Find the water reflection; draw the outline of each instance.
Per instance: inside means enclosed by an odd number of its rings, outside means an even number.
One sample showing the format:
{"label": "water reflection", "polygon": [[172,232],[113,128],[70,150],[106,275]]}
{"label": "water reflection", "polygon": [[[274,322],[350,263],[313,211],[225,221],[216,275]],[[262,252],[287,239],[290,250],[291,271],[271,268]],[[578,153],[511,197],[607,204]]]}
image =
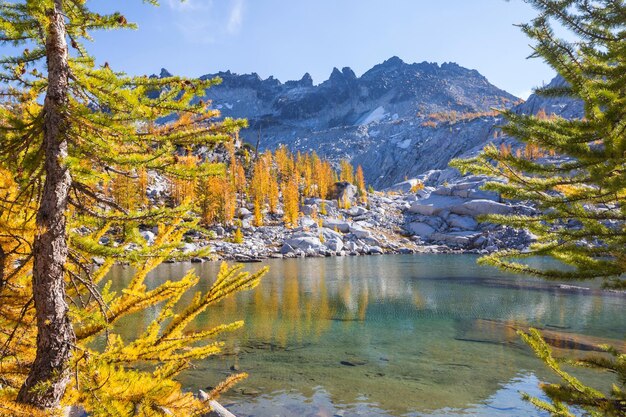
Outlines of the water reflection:
{"label": "water reflection", "polygon": [[[435,415],[487,409],[494,395],[517,399],[517,388],[521,383],[526,391],[534,389],[534,374],[547,378],[542,366],[517,339],[514,327],[525,324],[550,328],[556,336],[573,334],[622,340],[626,332],[623,297],[596,292],[549,288],[542,281],[524,277],[504,275],[493,269],[475,266],[473,256],[386,256],[372,257],[270,261],[271,272],[257,289],[226,300],[200,316],[194,325],[203,327],[244,319],[246,328],[226,338],[226,355],[205,361],[184,375],[184,383],[194,389],[213,385],[234,369],[246,370],[251,376],[238,391],[228,398],[241,415],[345,415]],[[205,288],[211,284],[219,264],[165,264],[149,277],[153,284],[180,276],[191,267],[196,269]],[[156,316],[156,310],[124,322],[120,331],[129,339]],[[507,415],[516,416],[537,415],[531,407],[522,403]],[[130,278],[130,270],[119,268],[114,271],[114,278],[119,284]]]}

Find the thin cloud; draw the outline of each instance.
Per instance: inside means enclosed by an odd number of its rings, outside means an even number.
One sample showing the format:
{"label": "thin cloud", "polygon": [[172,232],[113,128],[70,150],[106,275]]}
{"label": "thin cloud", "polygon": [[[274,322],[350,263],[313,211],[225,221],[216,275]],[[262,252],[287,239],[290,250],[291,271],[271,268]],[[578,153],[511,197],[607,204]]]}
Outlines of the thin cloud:
{"label": "thin cloud", "polygon": [[227,29],[228,33],[233,34],[238,33],[241,27],[243,22],[244,4],[244,0],[234,0],[234,3],[230,12],[230,16],[228,22]]}
{"label": "thin cloud", "polygon": [[168,0],[169,7],[175,11],[181,12],[185,12],[203,10],[210,10],[213,4],[213,0],[183,0],[185,1],[177,0]]}
{"label": "thin cloud", "polygon": [[215,2],[212,0],[187,0],[182,2],[179,0],[168,0],[167,4],[171,10],[175,26],[184,39],[188,42],[205,44],[217,42],[222,37],[231,36],[240,32],[242,26],[245,8],[245,0],[234,0]]}

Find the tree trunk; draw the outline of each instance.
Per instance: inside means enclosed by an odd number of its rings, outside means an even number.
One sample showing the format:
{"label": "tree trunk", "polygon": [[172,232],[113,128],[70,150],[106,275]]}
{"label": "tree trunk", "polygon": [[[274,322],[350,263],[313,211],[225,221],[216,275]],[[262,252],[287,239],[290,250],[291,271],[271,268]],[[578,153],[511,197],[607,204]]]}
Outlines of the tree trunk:
{"label": "tree trunk", "polygon": [[5,276],[6,266],[5,268],[6,262],[6,256],[4,251],[2,247],[0,245],[0,293],[2,292],[3,288],[5,285]]}
{"label": "tree trunk", "polygon": [[66,233],[66,212],[71,179],[68,168],[63,161],[68,152],[66,134],[68,127],[67,107],[68,101],[68,80],[69,72],[65,22],[61,0],[55,0],[53,9],[48,11],[50,22],[47,31],[46,48],[48,72],[48,85],[44,105],[43,147],[45,154],[45,179],[40,206],[36,218],[37,229],[33,249],[34,264],[33,271],[33,293],[38,332],[36,357],[26,381],[18,395],[18,401],[40,408],[57,408],[69,380],[68,364],[75,339],[74,333],[68,314],[68,307],[65,297],[65,265],[68,253]]}

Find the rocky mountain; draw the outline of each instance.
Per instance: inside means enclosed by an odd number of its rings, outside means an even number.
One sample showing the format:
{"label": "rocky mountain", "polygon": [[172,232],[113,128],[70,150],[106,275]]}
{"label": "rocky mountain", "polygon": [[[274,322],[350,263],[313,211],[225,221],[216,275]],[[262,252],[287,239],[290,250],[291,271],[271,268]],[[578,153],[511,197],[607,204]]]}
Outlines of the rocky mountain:
{"label": "rocky mountain", "polygon": [[[309,73],[296,81],[281,82],[273,77],[262,79],[255,73],[238,75],[229,71],[206,75],[201,78],[221,77],[221,84],[208,90],[205,99],[210,99],[223,116],[248,118],[250,127],[241,133],[244,140],[263,149],[274,149],[282,143],[293,150],[314,151],[335,162],[345,157],[363,166],[368,182],[377,187],[384,187],[428,169],[444,168],[450,159],[473,147],[487,136],[497,119],[489,115],[492,108],[509,108],[519,101],[516,97],[494,86],[477,71],[464,68],[454,63],[435,64],[426,62],[409,64],[395,56],[357,77],[350,68],[334,69],[327,80],[315,86]],[[168,74],[166,70],[162,70],[161,76]]]}
{"label": "rocky mountain", "polygon": [[[548,99],[532,95],[526,103],[493,85],[477,71],[464,68],[454,63],[435,64],[426,62],[409,64],[395,56],[357,77],[350,68],[334,69],[327,80],[315,86],[308,72],[300,80],[283,82],[271,77],[262,80],[257,73],[238,75],[229,71],[206,75],[200,78],[221,77],[223,83],[208,90],[204,99],[210,99],[223,116],[248,119],[250,127],[241,133],[245,141],[262,149],[274,149],[282,144],[294,151],[314,151],[333,162],[345,158],[363,166],[367,182],[380,189],[429,170],[446,168],[451,159],[476,152],[488,142],[508,140],[499,136],[497,126],[503,123],[502,118],[493,112],[493,108],[512,108],[521,112],[534,113],[543,108],[548,112],[571,116],[581,113],[583,108],[570,100]],[[552,83],[563,83],[563,79],[557,78]],[[168,75],[167,70],[163,69],[160,76]]]}
{"label": "rocky mountain", "polygon": [[[428,171],[445,169],[452,158],[467,157],[477,154],[489,143],[493,143],[497,146],[504,143],[516,148],[521,145],[516,140],[503,134],[499,127],[505,123],[503,116],[480,114],[458,114],[456,120],[447,120],[436,123],[415,122],[406,124],[383,123],[369,126],[377,140],[369,141],[367,146],[352,152],[352,162],[363,166],[365,172],[370,172],[369,182],[380,188],[385,188],[404,179],[420,176]],[[527,101],[516,104],[511,110],[520,114],[537,114],[541,109],[548,115],[554,114],[566,118],[581,118],[584,114],[583,102],[569,98],[554,98],[532,94]],[[566,81],[558,75],[546,87],[563,87]],[[356,139],[351,142],[356,146]],[[507,106],[495,106],[501,108]]]}
{"label": "rocky mountain", "polygon": [[[451,158],[472,156],[488,143],[522,146],[515,139],[502,134],[498,127],[504,123],[503,117],[488,112],[490,106],[507,107],[518,113],[534,114],[540,111],[569,118],[582,117],[584,108],[579,101],[533,95],[526,101],[511,107],[513,99],[491,85],[477,73],[451,64],[404,64],[395,57],[358,78],[348,69],[333,72],[330,80],[314,87],[309,76],[283,84],[272,78],[263,81],[256,75],[219,74],[224,80],[223,84],[210,90],[207,95],[225,116],[248,117],[254,127],[244,132],[249,142],[255,143],[254,135],[260,127],[262,147],[274,147],[282,143],[294,150],[314,150],[330,159],[351,158],[354,164],[361,164],[370,176],[369,182],[389,192],[368,193],[367,204],[357,198],[356,187],[347,183],[335,183],[336,191],[328,200],[309,198],[302,201],[298,228],[285,228],[281,213],[267,214],[265,226],[254,227],[253,203],[238,209],[237,214],[245,237],[244,244],[232,242],[235,228],[221,225],[211,227],[216,239],[208,240],[198,232],[183,248],[183,252],[194,252],[197,248],[209,245],[214,256],[241,261],[253,261],[269,257],[338,256],[392,253],[445,252],[489,253],[504,248],[525,249],[535,237],[526,231],[481,222],[481,216],[487,214],[534,214],[537,210],[529,203],[504,201],[499,194],[481,189],[488,177],[462,174],[447,166]],[[168,193],[165,180],[152,181],[148,194],[153,199]],[[418,68],[431,68],[437,75],[424,82]],[[153,240],[158,229],[141,232],[147,242]],[[564,87],[565,80],[557,76],[549,86]],[[348,208],[339,206],[338,201],[349,201]],[[336,126],[337,116],[342,115],[342,121]],[[450,97],[456,97],[455,101],[444,101]],[[481,96],[495,91],[499,94]]]}
{"label": "rocky mountain", "polygon": [[[520,114],[536,114],[541,110],[545,111],[548,115],[554,114],[569,119],[584,117],[584,106],[582,101],[564,97],[546,97],[536,94],[532,94],[527,101],[515,107],[513,110]],[[568,86],[563,76],[557,75],[545,88],[559,88]]]}

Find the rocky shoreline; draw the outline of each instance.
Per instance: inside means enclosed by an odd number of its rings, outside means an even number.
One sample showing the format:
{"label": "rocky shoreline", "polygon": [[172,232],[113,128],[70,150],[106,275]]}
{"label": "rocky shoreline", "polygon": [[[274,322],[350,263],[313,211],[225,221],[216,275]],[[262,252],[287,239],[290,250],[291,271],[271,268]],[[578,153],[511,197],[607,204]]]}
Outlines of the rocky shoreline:
{"label": "rocky shoreline", "polygon": [[[486,214],[533,214],[534,208],[501,200],[500,195],[480,189],[489,178],[478,176],[461,176],[455,169],[430,171],[416,178],[407,180],[382,191],[368,194],[367,204],[359,203],[354,185],[346,184],[342,186],[338,200],[305,199],[300,207],[302,215],[298,227],[289,229],[284,226],[281,213],[266,214],[266,226],[254,227],[251,208],[240,208],[237,213],[243,237],[242,243],[233,243],[236,227],[215,226],[210,228],[209,237],[198,232],[188,236],[181,251],[188,254],[208,246],[211,256],[204,258],[192,258],[193,262],[222,259],[243,262],[254,262],[270,258],[288,258],[422,253],[465,253],[484,254],[503,249],[513,248],[523,250],[533,242],[533,236],[526,231],[480,222],[479,217]],[[142,234],[148,243],[156,237],[154,232],[144,230]],[[350,208],[341,208],[338,201],[351,201]]]}

